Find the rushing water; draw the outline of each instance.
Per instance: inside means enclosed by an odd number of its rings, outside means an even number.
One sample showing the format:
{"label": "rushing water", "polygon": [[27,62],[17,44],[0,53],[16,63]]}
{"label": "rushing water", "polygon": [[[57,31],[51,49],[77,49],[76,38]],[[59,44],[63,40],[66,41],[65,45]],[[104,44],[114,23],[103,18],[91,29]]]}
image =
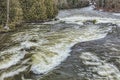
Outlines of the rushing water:
{"label": "rushing water", "polygon": [[[106,37],[109,32],[111,32],[111,31],[114,26],[105,25],[97,24],[99,23],[113,23],[118,25],[120,24],[120,20],[116,18],[115,19],[109,18],[102,18],[101,16],[97,16],[93,17],[88,15],[88,17],[81,15],[77,15],[80,13],[74,14],[67,14],[61,15],[67,11],[62,11],[57,17],[61,19],[55,24],[51,24],[47,23],[40,25],[29,25],[22,29],[24,29],[17,32],[12,33],[8,36],[8,44],[11,45],[4,49],[0,51],[0,80],[28,80],[24,78],[24,75],[28,75],[29,80],[37,80],[38,78],[29,76],[35,74],[39,75],[41,74],[45,74],[49,72],[59,65],[69,56],[73,57],[69,54],[71,51],[71,47],[80,42],[84,42],[89,41],[101,39]],[[108,75],[108,77],[111,77],[110,80],[114,80],[112,78],[113,77],[111,73],[113,73],[114,74],[116,79],[115,80],[119,80],[120,78],[120,73],[118,69],[113,65],[108,63],[106,63],[103,65],[101,64],[105,61],[103,61],[96,55],[94,55],[89,52],[83,52],[80,57],[84,64],[85,65],[91,65],[93,70],[96,71],[96,69],[94,66],[98,67],[97,73],[102,76],[104,76]],[[87,20],[97,20],[96,24],[84,25],[83,23]],[[90,7],[84,9],[85,14],[86,9],[87,9],[88,12]],[[20,77],[15,77],[15,75],[17,75]],[[100,15],[97,13],[96,13],[96,14]],[[82,8],[81,11],[83,10]],[[95,15],[94,11],[93,12]]]}

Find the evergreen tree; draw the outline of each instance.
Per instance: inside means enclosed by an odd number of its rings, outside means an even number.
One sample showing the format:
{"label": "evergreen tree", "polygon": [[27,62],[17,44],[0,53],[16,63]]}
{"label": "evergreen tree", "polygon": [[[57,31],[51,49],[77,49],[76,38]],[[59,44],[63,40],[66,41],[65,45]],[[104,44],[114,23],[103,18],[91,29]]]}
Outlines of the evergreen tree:
{"label": "evergreen tree", "polygon": [[57,12],[57,9],[55,5],[54,0],[20,0],[24,15],[24,20],[27,22],[36,22],[43,21],[49,18],[54,18]]}
{"label": "evergreen tree", "polygon": [[10,19],[10,21],[8,22],[12,23],[10,25],[11,27],[17,25],[15,24],[20,24],[22,22],[23,18],[23,11],[20,4],[18,0],[9,0],[11,1],[10,4],[10,13],[9,11],[10,15],[9,13]]}
{"label": "evergreen tree", "polygon": [[7,4],[5,0],[0,0],[0,25],[1,27],[5,26],[7,16],[6,15],[7,12],[6,5]]}
{"label": "evergreen tree", "polygon": [[[7,5],[7,1],[5,0],[0,0],[0,15],[1,13],[0,18],[0,26],[3,27],[7,24],[7,26],[11,27],[9,28],[14,28],[16,24],[22,23],[21,22],[23,17],[21,16],[23,15],[22,10],[20,4],[18,0],[10,0],[9,5],[9,12],[7,13],[8,10],[6,9],[8,8]],[[9,20],[6,19],[8,19],[9,17]],[[8,15],[8,18],[7,17]]]}
{"label": "evergreen tree", "polygon": [[50,19],[54,18],[57,13],[57,8],[55,4],[54,0],[0,0],[0,15],[1,13],[0,18],[0,27],[9,26],[10,28],[14,28],[17,24],[19,24],[24,20],[26,22],[40,22],[48,19],[49,17]]}
{"label": "evergreen tree", "polygon": [[45,0],[46,12],[47,18],[51,18],[49,19],[54,18],[57,13],[57,8],[55,4],[54,0]]}

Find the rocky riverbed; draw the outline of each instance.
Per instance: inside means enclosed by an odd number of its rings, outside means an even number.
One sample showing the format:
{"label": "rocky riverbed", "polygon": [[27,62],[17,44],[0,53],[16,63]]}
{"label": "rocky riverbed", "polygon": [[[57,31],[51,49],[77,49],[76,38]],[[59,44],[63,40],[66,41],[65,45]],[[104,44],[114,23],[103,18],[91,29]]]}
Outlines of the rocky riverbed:
{"label": "rocky riverbed", "polygon": [[66,10],[60,11],[59,15],[58,16],[59,20],[57,21],[48,22],[41,24],[35,24],[25,25],[25,26],[21,28],[16,28],[18,29],[14,32],[4,33],[0,34],[1,43],[0,46],[0,80],[62,80],[60,79],[67,80],[119,80],[120,78],[120,45],[120,16],[118,15],[114,15],[113,13],[101,12],[93,10],[92,5],[91,7],[81,8],[83,9]]}

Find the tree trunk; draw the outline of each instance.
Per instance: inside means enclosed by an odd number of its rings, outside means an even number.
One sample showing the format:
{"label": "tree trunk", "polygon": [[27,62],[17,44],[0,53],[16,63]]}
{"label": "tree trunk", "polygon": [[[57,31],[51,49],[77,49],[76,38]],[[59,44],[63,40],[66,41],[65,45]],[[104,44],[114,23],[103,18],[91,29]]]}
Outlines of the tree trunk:
{"label": "tree trunk", "polygon": [[5,29],[9,29],[9,25],[8,27],[9,23],[9,18],[10,6],[10,0],[7,0],[7,17],[6,22]]}

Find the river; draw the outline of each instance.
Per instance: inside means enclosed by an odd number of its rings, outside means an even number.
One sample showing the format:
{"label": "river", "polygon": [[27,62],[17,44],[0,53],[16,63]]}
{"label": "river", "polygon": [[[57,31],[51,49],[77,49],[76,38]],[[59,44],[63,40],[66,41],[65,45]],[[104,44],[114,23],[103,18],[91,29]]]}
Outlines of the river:
{"label": "river", "polygon": [[60,20],[47,22],[40,24],[30,24],[26,25],[21,28],[19,27],[16,31],[7,33],[2,33],[0,39],[1,39],[0,46],[0,80],[62,80],[60,79],[67,80],[119,80],[120,78],[120,44],[120,16],[118,15],[114,15],[114,13],[102,12],[94,10],[93,10],[92,6],[80,9],[76,9],[64,10],[60,11],[57,17]]}

